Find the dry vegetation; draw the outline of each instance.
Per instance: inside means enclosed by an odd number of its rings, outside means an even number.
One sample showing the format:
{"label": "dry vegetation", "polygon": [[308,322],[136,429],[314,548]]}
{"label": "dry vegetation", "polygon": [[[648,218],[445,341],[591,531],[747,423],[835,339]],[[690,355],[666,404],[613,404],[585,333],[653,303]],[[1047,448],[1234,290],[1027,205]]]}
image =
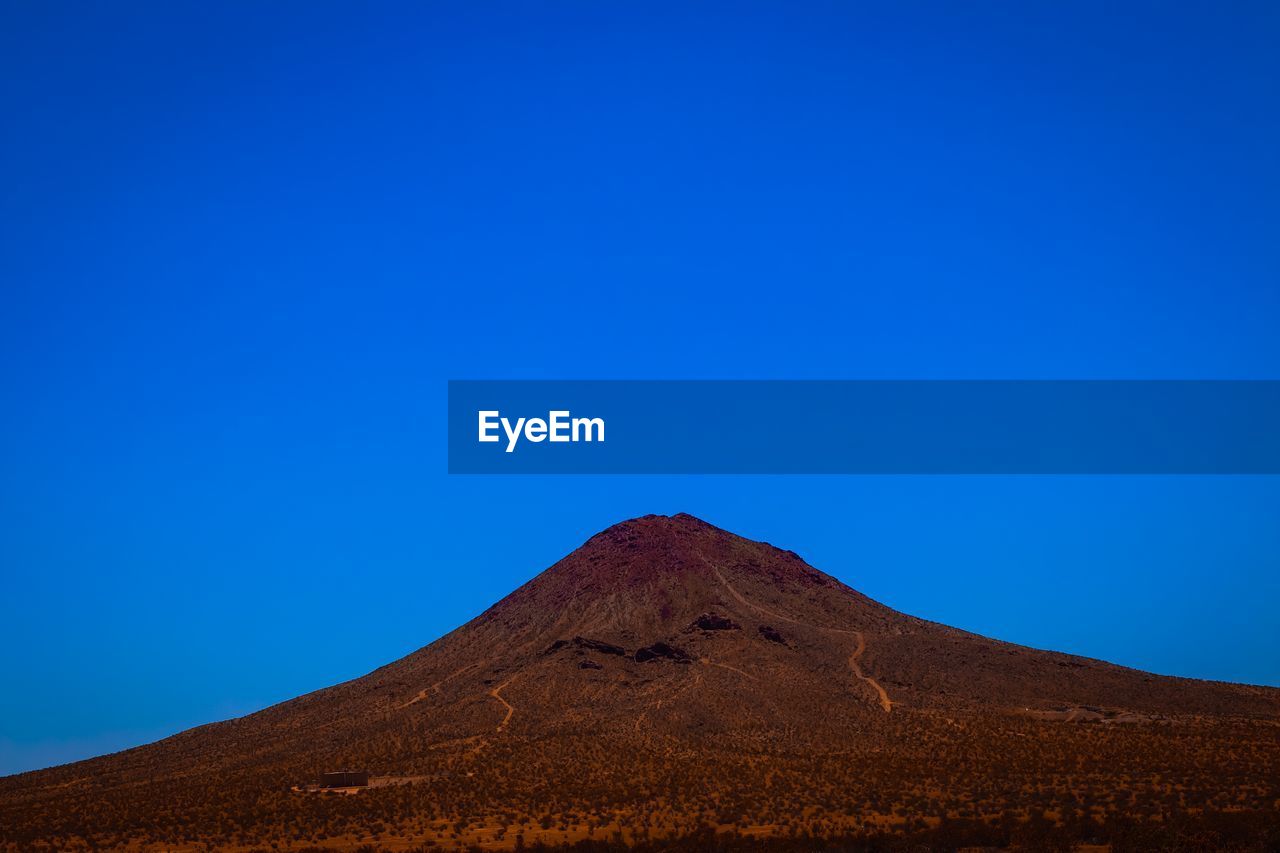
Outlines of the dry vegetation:
{"label": "dry vegetation", "polygon": [[[1016,647],[913,619],[869,601],[786,553],[679,517],[637,520],[610,529],[476,620],[429,647],[370,675],[236,721],[196,729],[155,745],[68,766],[0,780],[0,849],[355,850],[513,849],[541,844],[674,850],[944,849],[972,846],[1045,850],[1106,843],[1116,850],[1266,850],[1280,843],[1280,691],[1151,676],[1093,661]],[[345,795],[292,790],[339,766],[404,781]]]}
{"label": "dry vegetation", "polygon": [[890,838],[928,839],[941,847],[969,843],[1042,849],[1053,840],[1154,844],[1163,837],[1196,837],[1246,840],[1260,845],[1280,822],[1280,741],[1274,722],[1177,720],[1163,725],[1119,726],[1041,722],[1011,716],[961,718],[917,711],[905,714],[869,748],[819,756],[759,749],[754,739],[725,738],[699,744],[629,739],[619,732],[490,743],[482,752],[436,749],[409,739],[380,759],[401,762],[405,753],[421,756],[398,768],[429,778],[414,784],[370,789],[354,796],[302,794],[287,790],[290,779],[307,771],[302,766],[238,773],[232,785],[207,777],[96,790],[89,782],[6,801],[0,820],[9,849],[101,849],[147,844],[163,849],[299,849],[312,846],[355,848],[368,843],[396,850],[425,844],[429,849],[575,843],[583,840],[635,844],[704,836],[708,830],[736,838],[799,839],[803,845],[768,849],[814,849],[814,839],[888,843]]}

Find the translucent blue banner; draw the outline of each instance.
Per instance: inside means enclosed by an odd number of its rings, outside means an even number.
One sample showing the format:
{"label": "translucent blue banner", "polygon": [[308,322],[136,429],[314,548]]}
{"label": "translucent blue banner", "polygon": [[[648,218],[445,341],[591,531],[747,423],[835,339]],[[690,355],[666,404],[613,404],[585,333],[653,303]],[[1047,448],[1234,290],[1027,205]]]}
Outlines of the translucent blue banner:
{"label": "translucent blue banner", "polygon": [[449,388],[448,460],[453,474],[1280,474],[1280,381],[450,381]]}

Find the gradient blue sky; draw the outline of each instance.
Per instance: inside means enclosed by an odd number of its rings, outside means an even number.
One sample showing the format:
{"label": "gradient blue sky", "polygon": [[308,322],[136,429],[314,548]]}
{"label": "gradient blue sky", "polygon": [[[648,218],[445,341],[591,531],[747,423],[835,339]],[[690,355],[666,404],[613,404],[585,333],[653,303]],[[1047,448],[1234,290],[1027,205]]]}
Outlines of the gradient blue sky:
{"label": "gradient blue sky", "polygon": [[[240,3],[86,4],[5,2],[0,8],[0,289],[0,621],[0,772],[13,772],[120,748],[359,675],[446,633],[613,521],[643,513],[688,511],[742,534],[776,542],[893,607],[984,633],[1173,674],[1280,684],[1280,477],[875,477],[451,478],[444,473],[446,378],[1280,378],[1280,17],[1274,4],[1006,4]],[[351,643],[318,644],[317,627],[339,619],[360,627]]]}

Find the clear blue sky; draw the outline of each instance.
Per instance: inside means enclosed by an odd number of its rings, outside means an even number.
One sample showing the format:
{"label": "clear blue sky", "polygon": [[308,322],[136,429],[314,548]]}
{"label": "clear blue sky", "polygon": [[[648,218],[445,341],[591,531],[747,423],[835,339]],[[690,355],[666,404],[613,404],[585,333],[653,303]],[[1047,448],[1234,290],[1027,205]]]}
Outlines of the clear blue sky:
{"label": "clear blue sky", "polygon": [[[0,9],[0,289],[0,621],[0,772],[14,772],[133,744],[356,676],[425,644],[478,612],[604,526],[631,515],[682,511],[783,546],[893,607],[988,634],[1174,674],[1280,684],[1280,478],[449,478],[443,471],[446,378],[1280,378],[1280,20],[1274,4],[1099,4],[178,3],[86,4],[5,2]],[[338,619],[361,627],[351,643],[319,644],[317,626]]]}

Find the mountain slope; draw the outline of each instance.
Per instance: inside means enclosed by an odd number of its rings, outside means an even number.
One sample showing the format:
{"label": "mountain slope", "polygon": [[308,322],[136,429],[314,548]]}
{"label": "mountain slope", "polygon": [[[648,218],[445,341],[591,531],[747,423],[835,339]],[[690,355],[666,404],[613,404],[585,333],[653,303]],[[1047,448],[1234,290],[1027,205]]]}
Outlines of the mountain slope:
{"label": "mountain slope", "polygon": [[[904,615],[867,598],[786,551],[738,537],[686,515],[636,518],[606,530],[472,621],[419,651],[368,675],[229,722],[206,726],[124,753],[0,780],[0,838],[15,843],[92,836],[98,845],[138,837],[172,845],[198,841],[225,846],[310,837],[352,844],[376,825],[384,837],[515,844],[515,834],[556,841],[621,830],[626,838],[679,835],[707,822],[768,835],[790,834],[800,822],[825,834],[913,827],[916,820],[966,814],[1021,818],[1046,805],[1065,815],[1088,799],[1106,812],[1146,814],[1168,807],[1167,778],[1177,778],[1182,803],[1244,807],[1274,809],[1280,765],[1280,690],[1161,677],[1092,660],[1011,645]],[[290,790],[340,766],[369,770],[381,786],[345,800]]]}

